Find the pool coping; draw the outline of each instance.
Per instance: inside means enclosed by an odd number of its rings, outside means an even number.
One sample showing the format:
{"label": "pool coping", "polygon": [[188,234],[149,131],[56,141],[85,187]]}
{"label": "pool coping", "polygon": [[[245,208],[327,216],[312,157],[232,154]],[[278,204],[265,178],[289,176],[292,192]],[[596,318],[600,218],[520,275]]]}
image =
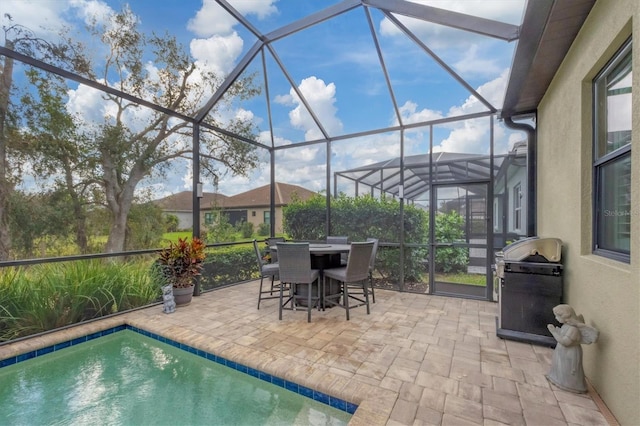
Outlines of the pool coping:
{"label": "pool coping", "polygon": [[163,336],[129,324],[127,322],[67,340],[42,347],[38,347],[29,351],[3,358],[2,350],[0,353],[0,369],[51,353],[125,330],[129,330],[158,341],[219,364],[282,388],[349,414],[353,415],[357,409],[358,405],[285,379],[231,360],[226,358],[192,346]]}

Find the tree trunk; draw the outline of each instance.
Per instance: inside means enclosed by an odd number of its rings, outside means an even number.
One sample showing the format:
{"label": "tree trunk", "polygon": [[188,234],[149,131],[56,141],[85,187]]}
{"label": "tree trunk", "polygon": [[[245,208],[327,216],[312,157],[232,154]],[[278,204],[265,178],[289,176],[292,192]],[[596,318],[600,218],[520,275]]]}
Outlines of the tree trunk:
{"label": "tree trunk", "polygon": [[[7,174],[7,148],[9,136],[8,115],[10,96],[10,89],[12,85],[13,71],[13,59],[5,56],[0,64],[0,260],[6,260],[10,259],[11,241],[9,230],[9,198],[13,189],[11,182]],[[6,40],[5,47],[13,49],[13,44],[10,40]]]}
{"label": "tree trunk", "polygon": [[111,211],[112,217],[112,223],[105,249],[105,253],[112,253],[124,251],[125,247],[126,226],[128,211],[124,212],[123,206],[118,206],[117,211]]}
{"label": "tree trunk", "polygon": [[86,254],[88,251],[88,240],[86,230],[86,214],[82,205],[82,201],[75,188],[73,180],[73,173],[67,158],[65,161],[65,181],[69,195],[70,195],[75,219],[75,235],[76,243],[81,254]]}
{"label": "tree trunk", "polygon": [[116,173],[105,173],[105,179],[104,179],[107,204],[111,214],[112,221],[108,240],[105,248],[105,252],[110,253],[125,251],[127,220],[134,198],[134,191],[136,186],[140,179],[136,179],[132,177],[121,185],[116,181],[107,178],[110,176],[116,176]]}

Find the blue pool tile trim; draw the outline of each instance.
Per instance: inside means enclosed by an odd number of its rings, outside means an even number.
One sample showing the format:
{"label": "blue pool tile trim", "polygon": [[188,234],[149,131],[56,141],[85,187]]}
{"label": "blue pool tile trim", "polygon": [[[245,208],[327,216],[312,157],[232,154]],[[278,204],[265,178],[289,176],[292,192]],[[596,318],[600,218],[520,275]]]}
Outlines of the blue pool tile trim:
{"label": "blue pool tile trim", "polygon": [[309,398],[353,415],[358,407],[357,405],[281,378],[207,352],[195,348],[130,325],[121,325],[115,327],[36,350],[0,361],[0,368],[8,366],[75,345],[124,330],[130,330],[209,360],[213,361],[272,384]]}

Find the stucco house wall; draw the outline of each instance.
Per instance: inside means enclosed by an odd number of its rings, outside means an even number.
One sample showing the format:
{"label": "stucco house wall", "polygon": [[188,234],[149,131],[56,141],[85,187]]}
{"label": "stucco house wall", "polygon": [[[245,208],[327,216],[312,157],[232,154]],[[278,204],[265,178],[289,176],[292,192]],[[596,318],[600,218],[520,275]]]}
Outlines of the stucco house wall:
{"label": "stucco house wall", "polygon": [[177,211],[165,210],[162,215],[175,215],[178,219],[178,225],[177,229],[181,230],[190,229],[193,227],[193,215],[191,211]]}
{"label": "stucco house wall", "polygon": [[[227,211],[232,211],[241,212],[246,214],[246,220],[254,225],[254,229],[257,231],[259,225],[264,222],[264,213],[270,211],[271,193],[271,185],[265,185],[254,189],[228,197],[215,205],[210,205],[203,203],[201,209],[201,219],[204,224],[204,218],[206,213],[220,208]],[[295,199],[306,200],[316,194],[315,192],[299,186],[280,182],[276,182],[274,190],[275,226],[274,232],[278,234],[283,233],[283,207],[288,205]]]}
{"label": "stucco house wall", "polygon": [[[264,214],[270,212],[270,206],[259,206],[257,207],[247,207],[247,221],[253,224],[256,231],[261,223],[269,223],[264,221]],[[283,206],[275,206],[275,233],[278,234],[283,233]],[[255,216],[253,216],[253,212],[255,212]]]}
{"label": "stucco house wall", "polygon": [[[640,4],[637,0],[598,0],[592,10],[539,106],[537,123],[538,153],[537,201],[538,235],[563,239],[565,300],[584,316],[587,323],[599,329],[600,337],[598,343],[583,346],[585,374],[621,424],[628,425],[640,423],[640,282]],[[632,177],[631,262],[625,263],[592,254],[593,217],[592,132],[592,80],[631,34],[638,38],[633,41],[633,96]]]}

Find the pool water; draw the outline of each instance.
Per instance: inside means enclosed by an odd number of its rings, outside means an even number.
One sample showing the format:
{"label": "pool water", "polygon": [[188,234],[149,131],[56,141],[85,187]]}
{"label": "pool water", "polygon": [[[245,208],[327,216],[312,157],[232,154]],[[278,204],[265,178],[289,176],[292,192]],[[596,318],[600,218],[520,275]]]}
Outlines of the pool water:
{"label": "pool water", "polygon": [[344,425],[352,418],[350,414],[268,382],[129,330],[124,330],[87,342],[0,368],[0,425],[68,424],[81,425],[292,425]]}

